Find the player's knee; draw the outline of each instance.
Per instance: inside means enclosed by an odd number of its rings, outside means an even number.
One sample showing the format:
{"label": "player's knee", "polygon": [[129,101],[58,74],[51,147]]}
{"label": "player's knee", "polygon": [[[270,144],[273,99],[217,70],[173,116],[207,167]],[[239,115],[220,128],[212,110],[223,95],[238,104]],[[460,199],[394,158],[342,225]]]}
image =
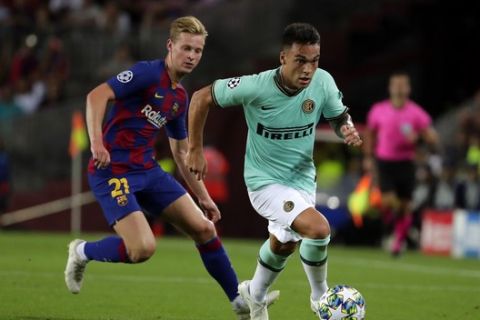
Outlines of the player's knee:
{"label": "player's knee", "polygon": [[146,241],[140,245],[130,249],[128,253],[130,259],[132,263],[138,263],[143,262],[147,260],[155,253],[156,247],[156,242],[154,241]]}
{"label": "player's knee", "polygon": [[195,229],[194,234],[191,235],[195,242],[199,243],[203,243],[210,240],[216,236],[216,232],[214,224],[210,221],[205,221]]}
{"label": "player's knee", "polygon": [[319,223],[309,225],[307,229],[307,230],[304,231],[302,235],[307,238],[312,239],[324,239],[330,236],[330,228],[328,223],[326,220]]}
{"label": "player's knee", "polygon": [[292,242],[282,243],[278,242],[271,246],[271,248],[272,252],[278,255],[284,256],[288,256],[292,254],[295,251],[297,244],[296,242]]}

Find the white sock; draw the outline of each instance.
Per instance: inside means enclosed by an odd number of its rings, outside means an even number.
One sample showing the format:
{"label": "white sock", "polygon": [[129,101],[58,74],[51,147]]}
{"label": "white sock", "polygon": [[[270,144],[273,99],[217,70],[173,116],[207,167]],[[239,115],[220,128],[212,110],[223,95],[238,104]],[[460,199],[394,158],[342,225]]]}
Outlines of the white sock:
{"label": "white sock", "polygon": [[328,289],[327,280],[326,282],[327,274],[327,263],[320,266],[314,266],[306,264],[302,260],[302,264],[310,284],[311,290],[311,299],[315,301],[319,300],[320,298]]}
{"label": "white sock", "polygon": [[76,252],[82,260],[86,261],[89,260],[85,254],[84,248],[85,248],[86,241],[85,241],[83,242],[82,242],[75,248]]}
{"label": "white sock", "polygon": [[255,301],[262,302],[266,301],[266,296],[269,288],[273,283],[280,273],[281,272],[276,272],[269,269],[265,267],[258,262],[257,261],[257,265],[255,273],[250,283],[249,290],[252,297]]}

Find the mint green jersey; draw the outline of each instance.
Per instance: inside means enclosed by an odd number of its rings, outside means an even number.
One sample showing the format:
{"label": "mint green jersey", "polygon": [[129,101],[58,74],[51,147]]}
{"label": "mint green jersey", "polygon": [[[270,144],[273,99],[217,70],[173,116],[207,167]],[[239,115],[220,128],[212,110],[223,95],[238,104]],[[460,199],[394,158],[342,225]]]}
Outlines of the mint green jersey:
{"label": "mint green jersey", "polygon": [[248,128],[245,162],[244,176],[247,187],[250,191],[255,191],[264,186],[275,183],[314,193],[316,186],[315,178],[316,172],[313,160],[313,151],[315,139],[315,128],[322,114],[326,120],[336,118],[348,110],[342,103],[342,95],[330,74],[322,69],[317,69],[308,87],[292,95],[285,91],[279,84],[279,68],[252,75],[218,80],[212,85],[212,95],[217,106],[226,107],[242,104]]}

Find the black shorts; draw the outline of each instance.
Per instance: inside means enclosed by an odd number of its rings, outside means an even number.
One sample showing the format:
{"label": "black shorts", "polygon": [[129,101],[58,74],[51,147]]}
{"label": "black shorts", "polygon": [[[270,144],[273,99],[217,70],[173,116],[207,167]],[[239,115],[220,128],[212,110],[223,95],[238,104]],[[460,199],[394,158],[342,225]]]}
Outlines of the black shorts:
{"label": "black shorts", "polygon": [[393,192],[401,199],[410,200],[415,186],[415,166],[414,162],[409,160],[403,161],[386,161],[377,159],[377,164],[379,183],[380,190],[383,192]]}

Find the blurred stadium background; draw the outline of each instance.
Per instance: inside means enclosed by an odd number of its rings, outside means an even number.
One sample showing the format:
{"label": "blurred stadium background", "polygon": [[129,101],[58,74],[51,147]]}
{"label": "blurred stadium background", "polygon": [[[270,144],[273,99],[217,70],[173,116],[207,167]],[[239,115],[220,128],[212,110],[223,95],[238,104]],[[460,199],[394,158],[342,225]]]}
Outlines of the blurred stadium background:
{"label": "blurred stadium background", "polygon": [[[72,127],[71,118],[75,111],[83,111],[87,92],[97,84],[125,69],[136,60],[163,58],[170,20],[188,13],[197,16],[207,27],[209,34],[203,59],[196,71],[185,79],[184,86],[191,93],[218,78],[258,72],[278,65],[279,40],[284,26],[293,21],[306,21],[316,26],[322,36],[320,65],[334,76],[354,119],[361,129],[371,104],[386,97],[388,76],[393,71],[406,70],[412,78],[413,98],[431,114],[441,138],[441,153],[433,154],[421,146],[418,151],[418,179],[415,194],[416,232],[411,232],[409,246],[428,254],[480,258],[480,41],[480,3],[475,1],[393,0],[354,1],[314,0],[236,0],[95,1],[91,0],[2,0],[0,4],[0,211],[0,239],[5,246],[10,230],[16,239],[17,231],[44,231],[69,232],[72,227],[72,160],[68,152]],[[207,127],[207,142],[214,148],[211,155],[221,162],[215,170],[223,182],[212,187],[223,212],[223,219],[217,226],[224,237],[263,239],[266,235],[266,222],[255,213],[249,203],[242,175],[246,128],[240,108],[211,112]],[[355,226],[348,210],[348,199],[362,175],[362,153],[339,144],[322,125],[317,131],[318,143],[315,156],[318,172],[317,206],[327,215],[335,231],[334,244],[381,246],[382,223],[377,213],[371,212],[363,217],[363,227]],[[90,155],[87,148],[81,155],[82,159],[81,205],[81,232],[110,232],[98,205],[89,197],[84,168]],[[480,278],[477,265],[469,264],[473,286],[462,293],[475,297],[478,314]],[[164,140],[158,139],[158,157],[163,167],[174,172]],[[176,233],[167,226],[154,226],[158,235]],[[441,264],[441,260],[423,260],[426,265]]]}

